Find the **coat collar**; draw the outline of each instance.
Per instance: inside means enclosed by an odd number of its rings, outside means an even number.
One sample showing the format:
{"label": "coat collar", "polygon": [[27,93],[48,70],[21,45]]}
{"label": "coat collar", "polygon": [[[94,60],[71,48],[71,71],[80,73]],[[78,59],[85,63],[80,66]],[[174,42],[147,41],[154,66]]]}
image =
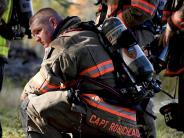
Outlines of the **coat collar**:
{"label": "coat collar", "polygon": [[56,39],[59,35],[60,34],[73,26],[78,23],[81,22],[80,18],[76,16],[69,16],[67,17],[62,21],[60,23],[56,28],[53,34],[52,39],[52,40]]}
{"label": "coat collar", "polygon": [[57,27],[54,32],[52,40],[53,38],[53,40],[49,45],[49,47],[45,49],[45,53],[44,58],[45,59],[49,58],[53,51],[53,50],[57,53],[59,53],[63,51],[63,49],[61,45],[58,44],[61,44],[57,42],[61,40],[55,38],[59,37],[58,36],[67,30],[71,28],[76,25],[76,24],[81,22],[80,18],[76,16],[72,16],[70,17],[66,17]]}

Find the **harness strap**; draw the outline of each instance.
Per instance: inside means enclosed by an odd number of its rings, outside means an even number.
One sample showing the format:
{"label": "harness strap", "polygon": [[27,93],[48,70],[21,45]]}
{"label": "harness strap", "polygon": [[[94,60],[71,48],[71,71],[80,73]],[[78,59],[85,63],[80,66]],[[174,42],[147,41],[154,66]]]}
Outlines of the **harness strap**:
{"label": "harness strap", "polygon": [[97,25],[97,27],[101,25],[103,22],[105,20],[108,8],[107,4],[105,4],[107,3],[102,1],[101,4],[102,5],[102,9],[100,15],[99,21]]}

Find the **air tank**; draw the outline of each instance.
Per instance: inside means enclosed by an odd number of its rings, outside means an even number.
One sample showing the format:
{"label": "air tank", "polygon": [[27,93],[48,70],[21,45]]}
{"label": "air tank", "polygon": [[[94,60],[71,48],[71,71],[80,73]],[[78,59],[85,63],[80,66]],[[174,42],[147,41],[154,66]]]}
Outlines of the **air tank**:
{"label": "air tank", "polygon": [[152,75],[154,71],[153,67],[151,63],[145,55],[144,53],[136,41],[131,31],[127,29],[127,28],[123,22],[117,17],[110,17],[112,18],[107,18],[102,25],[102,33],[104,34],[111,44],[118,52],[121,56],[122,59],[127,66],[134,75],[136,75],[136,77],[145,80],[150,80],[152,79]]}

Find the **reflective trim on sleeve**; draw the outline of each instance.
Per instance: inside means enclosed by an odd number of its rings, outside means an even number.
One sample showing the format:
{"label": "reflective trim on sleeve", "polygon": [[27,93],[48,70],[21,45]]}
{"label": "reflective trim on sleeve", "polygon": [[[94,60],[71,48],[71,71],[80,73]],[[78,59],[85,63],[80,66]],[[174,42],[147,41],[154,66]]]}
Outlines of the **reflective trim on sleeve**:
{"label": "reflective trim on sleeve", "polygon": [[151,15],[153,15],[155,13],[156,7],[156,6],[144,0],[132,0],[132,4],[131,5],[140,9]]}
{"label": "reflective trim on sleeve", "polygon": [[4,23],[8,23],[10,21],[12,13],[13,7],[13,0],[8,0],[8,4],[6,9],[2,17],[2,19],[6,22]]}
{"label": "reflective trim on sleeve", "polygon": [[65,87],[66,86],[60,87],[63,86],[59,84],[59,85],[48,83],[50,82],[45,81],[43,85],[40,90],[42,93],[43,93],[56,90],[60,89],[64,89]]}
{"label": "reflective trim on sleeve", "polygon": [[0,54],[1,56],[8,57],[8,53],[9,49],[7,40],[0,36]]}
{"label": "reflective trim on sleeve", "polygon": [[103,101],[99,96],[90,94],[83,94],[81,95],[85,102],[86,102],[90,105],[101,110],[105,111],[118,116],[121,117],[125,118],[131,121],[133,121],[132,124],[135,120],[136,121],[135,110],[133,110],[129,108],[122,107],[109,104]]}
{"label": "reflective trim on sleeve", "polygon": [[113,60],[109,60],[105,61],[94,66],[90,67],[86,69],[81,72],[80,73],[81,76],[89,76],[91,78],[95,78],[103,75],[107,73],[113,72],[114,71],[114,67],[112,61]]}
{"label": "reflective trim on sleeve", "polygon": [[39,92],[44,93],[51,91],[57,90],[60,89],[64,89],[66,88],[64,84],[63,83],[57,84],[53,84],[52,82],[48,82],[46,79],[46,77],[41,71],[37,73],[32,79],[33,85],[35,85],[35,86]]}

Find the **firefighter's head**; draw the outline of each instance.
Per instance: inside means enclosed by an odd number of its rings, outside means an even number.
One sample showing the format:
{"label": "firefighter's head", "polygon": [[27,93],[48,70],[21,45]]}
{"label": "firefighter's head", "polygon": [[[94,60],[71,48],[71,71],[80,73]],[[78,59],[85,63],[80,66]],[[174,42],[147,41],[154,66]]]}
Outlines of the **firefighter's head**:
{"label": "firefighter's head", "polygon": [[29,23],[32,34],[36,41],[42,44],[45,48],[49,46],[50,42],[52,41],[52,37],[54,32],[56,28],[63,19],[56,11],[50,8],[44,8],[40,10],[35,14],[31,17]]}

